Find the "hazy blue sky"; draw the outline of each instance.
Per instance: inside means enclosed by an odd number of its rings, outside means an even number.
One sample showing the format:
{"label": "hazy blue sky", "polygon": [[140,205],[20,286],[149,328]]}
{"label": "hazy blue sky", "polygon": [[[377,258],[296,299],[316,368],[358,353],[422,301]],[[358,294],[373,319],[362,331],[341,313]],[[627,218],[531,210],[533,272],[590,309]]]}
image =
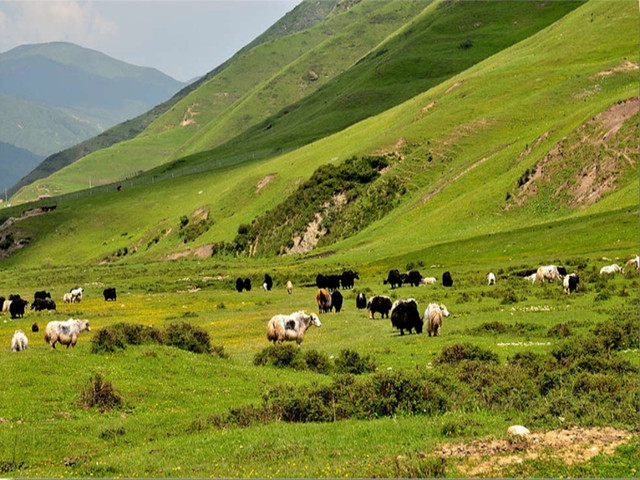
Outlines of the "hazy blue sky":
{"label": "hazy blue sky", "polygon": [[210,71],[256,37],[302,0],[18,0],[0,0],[0,53],[22,44],[56,41],[67,41],[102,52],[117,59],[140,66],[154,67],[179,80],[185,81]]}

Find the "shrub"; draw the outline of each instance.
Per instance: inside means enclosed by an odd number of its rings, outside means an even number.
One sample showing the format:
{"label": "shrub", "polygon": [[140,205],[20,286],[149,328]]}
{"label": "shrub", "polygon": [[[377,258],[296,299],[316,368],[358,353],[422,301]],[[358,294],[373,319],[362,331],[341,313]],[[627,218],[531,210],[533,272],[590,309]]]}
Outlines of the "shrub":
{"label": "shrub", "polygon": [[506,333],[508,329],[507,325],[503,323],[496,321],[491,322],[486,322],[472,330],[473,333],[486,334],[493,334],[493,335]]}
{"label": "shrub", "polygon": [[306,350],[303,355],[305,364],[308,369],[318,373],[326,374],[330,372],[332,367],[329,359],[327,355],[322,353],[315,350]]}
{"label": "shrub", "polygon": [[229,358],[229,354],[228,353],[224,351],[224,346],[222,345],[213,345],[211,348],[211,354],[223,359],[227,359]]}
{"label": "shrub", "polygon": [[210,339],[208,333],[200,327],[192,325],[185,322],[175,324],[170,324],[165,331],[165,344],[196,353],[210,353],[211,349]]}
{"label": "shrub", "polygon": [[122,405],[122,397],[116,391],[112,383],[106,380],[98,373],[89,378],[88,384],[81,390],[79,401],[82,406],[87,409],[97,407],[103,412],[116,408]]}
{"label": "shrub", "polygon": [[186,226],[181,226],[181,229],[179,233],[179,237],[183,238],[183,243],[187,243],[191,242],[195,240],[210,229],[214,222],[211,219],[205,220],[204,219],[200,221],[195,223],[191,223]]}
{"label": "shrub", "polygon": [[614,318],[596,325],[593,330],[593,334],[596,338],[596,340],[606,351],[623,349],[638,348],[639,343],[638,338],[639,322],[636,312],[635,317]]}
{"label": "shrub", "polygon": [[376,367],[375,362],[369,355],[362,357],[355,351],[346,349],[341,351],[338,357],[336,357],[335,362],[336,372],[342,374],[347,373],[357,375],[375,371]]}
{"label": "shrub", "polygon": [[463,360],[477,360],[485,362],[489,362],[498,363],[498,357],[495,353],[472,344],[463,344],[457,343],[450,346],[443,348],[441,352],[434,361],[434,363],[439,364],[447,363],[450,364],[456,364]]}
{"label": "shrub", "polygon": [[559,323],[548,329],[547,334],[548,337],[566,337],[572,334],[568,324],[564,323]]}
{"label": "shrub", "polygon": [[108,440],[115,440],[120,436],[121,436],[125,435],[126,431],[124,427],[120,427],[116,428],[108,428],[103,431],[99,435],[101,439]]}
{"label": "shrub", "polygon": [[255,355],[253,363],[257,366],[263,366],[269,364],[279,368],[291,367],[295,359],[299,353],[298,348],[291,344],[279,344],[266,347]]}
{"label": "shrub", "polygon": [[121,323],[114,324],[112,328],[118,331],[122,332],[127,344],[136,345],[154,343],[163,344],[164,340],[162,332],[158,329],[151,326],[146,326],[139,324],[133,324],[121,322]]}
{"label": "shrub", "polygon": [[469,37],[466,38],[466,39],[461,42],[458,46],[459,49],[468,49],[472,47],[473,46],[473,42],[471,38]]}
{"label": "shrub", "polygon": [[12,233],[10,233],[6,235],[2,241],[0,241],[0,249],[5,250],[9,249],[13,244],[14,242],[14,238]]}
{"label": "shrub", "polygon": [[126,339],[121,330],[110,327],[104,327],[94,334],[91,340],[91,353],[109,353],[126,348]]}
{"label": "shrub", "polygon": [[509,289],[505,291],[501,302],[503,305],[516,303],[519,301],[518,297],[514,291]]}

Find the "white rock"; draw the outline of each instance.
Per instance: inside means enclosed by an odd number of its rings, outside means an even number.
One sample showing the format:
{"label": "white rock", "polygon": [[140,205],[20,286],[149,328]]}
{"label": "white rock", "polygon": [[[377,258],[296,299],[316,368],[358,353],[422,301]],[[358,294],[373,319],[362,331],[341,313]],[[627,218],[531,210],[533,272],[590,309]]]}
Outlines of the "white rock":
{"label": "white rock", "polygon": [[530,434],[530,431],[525,427],[521,425],[513,425],[508,428],[508,434],[513,435],[526,435]]}

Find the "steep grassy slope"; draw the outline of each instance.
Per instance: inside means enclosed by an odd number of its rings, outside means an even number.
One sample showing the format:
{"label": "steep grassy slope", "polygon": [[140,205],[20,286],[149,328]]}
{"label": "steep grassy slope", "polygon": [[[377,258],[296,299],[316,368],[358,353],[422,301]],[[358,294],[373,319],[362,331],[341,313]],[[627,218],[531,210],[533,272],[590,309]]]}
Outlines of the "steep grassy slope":
{"label": "steep grassy slope", "polygon": [[290,12],[254,40],[240,50],[232,57],[196,81],[189,84],[168,100],[158,105],[141,115],[117,125],[102,133],[75,146],[54,154],[47,158],[35,169],[14,186],[9,193],[13,195],[21,188],[32,183],[38,179],[46,177],[85,156],[91,153],[135,137],[146,128],[157,118],[190,93],[207,81],[214,77],[251,49],[259,45],[310,27],[328,15],[335,5],[332,0],[325,1],[303,1]]}
{"label": "steep grassy slope", "polygon": [[[162,163],[179,154],[183,145],[195,136],[196,140],[209,131],[208,137],[215,136],[217,144],[228,139],[301,97],[311,94],[336,75],[344,71],[392,32],[421,11],[429,2],[419,0],[408,2],[362,2],[348,9],[341,8],[315,27],[259,45],[245,53],[170,109],[139,136],[129,142],[120,143],[112,148],[97,152],[42,182],[20,192],[13,200],[18,201],[34,196],[34,191],[41,191],[44,185],[53,186],[53,193],[63,193],[83,188],[89,171],[97,183],[112,182]],[[383,23],[374,22],[380,10],[387,20]]]}
{"label": "steep grassy slope", "polygon": [[[244,152],[258,152],[270,150],[295,148],[343,129],[358,121],[385,110],[404,101],[543,28],[577,6],[579,2],[517,2],[513,4],[498,2],[489,5],[482,2],[437,2],[356,63],[353,67],[317,92],[295,103],[218,148],[195,156],[194,160],[203,162]],[[201,141],[186,151],[194,154],[208,145]],[[376,16],[371,23],[388,21],[384,16]]]}
{"label": "steep grassy slope", "polygon": [[[137,166],[115,171],[129,175],[170,158],[207,149],[236,137],[213,151],[177,162],[177,166],[205,164],[211,159],[263,157],[274,152],[294,148],[341,129],[359,120],[397,104],[545,26],[576,6],[575,2],[546,3],[518,1],[517,6],[502,4],[439,2],[416,15],[428,2],[363,2],[344,13],[334,15],[314,28],[276,44],[269,44],[248,54],[245,63],[238,63],[194,92],[132,141],[101,152],[47,180],[48,185],[64,184],[67,189],[85,188],[88,172],[93,170],[92,177],[118,179],[101,165],[129,165],[132,157]],[[19,199],[32,192],[25,192],[13,200]],[[292,54],[296,54],[295,61],[289,62]],[[349,66],[347,71],[330,80]]]}
{"label": "steep grassy slope", "polygon": [[[19,224],[35,242],[4,264],[22,263],[40,266],[47,257],[56,264],[83,260],[97,262],[127,247],[128,258],[162,258],[177,251],[200,246],[206,256],[211,242],[233,240],[240,224],[247,224],[267,210],[275,207],[320,165],[339,162],[353,155],[396,151],[400,161],[384,175],[397,177],[407,189],[396,208],[383,218],[348,239],[323,249],[336,252],[334,261],[376,261],[446,243],[553,220],[627,208],[616,215],[634,220],[638,202],[638,186],[626,172],[621,178],[622,183],[589,208],[582,209],[559,203],[542,211],[535,202],[507,209],[506,193],[511,193],[526,170],[530,170],[563,138],[612,105],[637,94],[637,71],[617,68],[634,54],[638,37],[631,2],[606,3],[592,2],[578,9],[550,27],[394,109],[360,123],[340,133],[283,156],[164,182],[60,204],[56,211]],[[637,222],[618,222],[587,248],[608,248],[611,240],[617,249],[632,248],[637,238]],[[209,229],[187,245],[179,234],[180,216],[190,216],[203,207],[208,211]],[[71,234],[80,239],[71,250],[66,239]],[[571,248],[582,250],[581,238],[573,238]],[[637,157],[633,157],[630,168],[637,172]],[[559,234],[557,249],[566,239]],[[505,255],[514,246],[504,245]],[[630,32],[622,38],[619,31]]]}

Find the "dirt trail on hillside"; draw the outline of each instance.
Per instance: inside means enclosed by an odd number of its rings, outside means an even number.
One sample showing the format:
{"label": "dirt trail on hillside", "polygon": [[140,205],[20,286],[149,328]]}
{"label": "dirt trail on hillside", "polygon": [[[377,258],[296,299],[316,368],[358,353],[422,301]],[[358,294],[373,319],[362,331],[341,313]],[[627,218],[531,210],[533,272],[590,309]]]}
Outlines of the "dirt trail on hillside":
{"label": "dirt trail on hillside", "polygon": [[170,254],[165,257],[168,260],[175,260],[180,258],[184,258],[190,256],[194,256],[198,258],[203,259],[210,258],[212,254],[213,250],[213,244],[208,244],[198,247],[196,247],[181,251]]}
{"label": "dirt trail on hillside", "polygon": [[0,233],[8,229],[15,224],[15,223],[32,217],[41,215],[54,210],[58,207],[55,206],[50,207],[39,207],[30,209],[23,212],[21,216],[17,217],[9,217],[5,222],[0,225]]}
{"label": "dirt trail on hillside", "polygon": [[500,151],[508,147],[512,143],[501,145],[495,149],[488,157],[484,157],[481,159],[475,162],[457,174],[453,177],[443,182],[443,183],[432,190],[423,197],[422,198],[420,203],[423,204],[425,203],[441,191],[452,183],[456,181],[474,169],[481,165]]}

